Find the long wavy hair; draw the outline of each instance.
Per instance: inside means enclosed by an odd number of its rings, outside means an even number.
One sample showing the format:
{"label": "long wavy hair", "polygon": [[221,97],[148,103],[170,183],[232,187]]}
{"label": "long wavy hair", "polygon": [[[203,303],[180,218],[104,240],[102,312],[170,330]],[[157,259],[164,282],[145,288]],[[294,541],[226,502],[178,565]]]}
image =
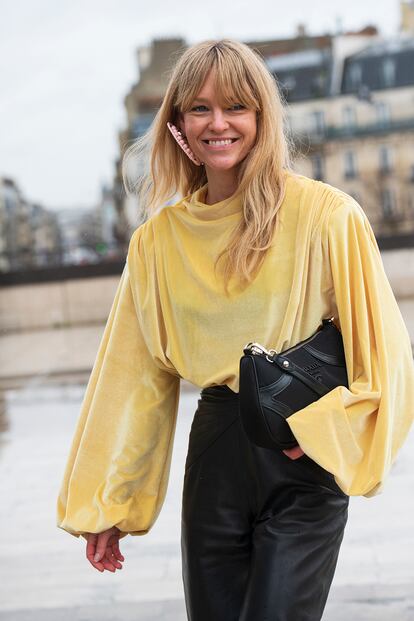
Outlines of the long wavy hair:
{"label": "long wavy hair", "polygon": [[178,126],[179,114],[188,111],[210,71],[214,70],[216,92],[225,106],[236,102],[256,111],[257,121],[257,134],[254,146],[238,168],[238,191],[241,195],[244,216],[235,228],[226,248],[217,257],[216,264],[222,256],[228,255],[223,270],[226,291],[231,276],[237,275],[242,286],[251,282],[263,263],[266,251],[270,247],[278,222],[277,214],[284,197],[285,187],[284,170],[291,169],[292,145],[287,128],[285,102],[275,79],[270,73],[259,53],[242,43],[228,39],[204,41],[185,50],[175,62],[162,104],[146,134],[136,140],[126,149],[122,163],[122,175],[127,195],[135,194],[144,220],[173,198],[187,196],[208,182],[204,166],[197,166],[185,155],[168,130],[167,120]]}

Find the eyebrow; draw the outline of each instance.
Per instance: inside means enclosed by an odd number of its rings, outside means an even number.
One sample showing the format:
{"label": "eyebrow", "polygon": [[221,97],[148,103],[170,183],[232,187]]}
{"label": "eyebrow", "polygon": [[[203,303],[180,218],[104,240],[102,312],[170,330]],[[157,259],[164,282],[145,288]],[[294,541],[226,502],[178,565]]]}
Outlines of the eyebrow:
{"label": "eyebrow", "polygon": [[209,103],[209,100],[204,98],[196,97],[193,101],[193,102],[197,102],[196,101]]}

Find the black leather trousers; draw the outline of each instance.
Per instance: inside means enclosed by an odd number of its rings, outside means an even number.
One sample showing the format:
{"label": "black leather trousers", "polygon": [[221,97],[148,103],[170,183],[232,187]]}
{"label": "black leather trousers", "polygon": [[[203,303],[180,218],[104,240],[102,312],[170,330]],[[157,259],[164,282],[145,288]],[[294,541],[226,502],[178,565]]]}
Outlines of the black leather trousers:
{"label": "black leather trousers", "polygon": [[293,461],[281,451],[260,448],[252,444],[245,435],[238,414],[238,395],[225,386],[213,386],[202,390],[191,428],[185,471],[182,504],[182,568],[187,614],[189,621],[317,621],[321,619],[335,571],[348,514],[349,497],[340,490],[331,474],[305,455]]}

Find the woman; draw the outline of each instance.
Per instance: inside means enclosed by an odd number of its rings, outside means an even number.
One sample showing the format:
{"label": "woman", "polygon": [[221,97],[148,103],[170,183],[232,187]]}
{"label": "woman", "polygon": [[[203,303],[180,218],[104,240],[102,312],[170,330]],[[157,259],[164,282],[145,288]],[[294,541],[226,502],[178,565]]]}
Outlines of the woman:
{"label": "woman", "polygon": [[[148,534],[161,509],[167,489],[179,396],[180,377],[202,388],[191,430],[184,479],[182,514],[183,577],[188,619],[199,621],[320,620],[327,599],[346,523],[350,495],[372,496],[379,493],[413,420],[414,376],[410,339],[388,281],[372,229],[361,207],[347,193],[291,172],[288,144],[284,131],[284,110],[276,83],[257,54],[241,43],[226,40],[204,42],[188,49],[177,62],[160,109],[147,136],[129,149],[123,165],[126,172],[135,155],[150,149],[150,171],[138,187],[141,204],[146,204],[148,219],[133,233],[124,269],[83,402],[58,501],[58,526],[87,540],[87,558],[96,569],[114,571],[123,565],[118,540],[127,534]],[[289,450],[273,451],[252,445],[242,431],[238,414],[238,369],[243,347],[252,340],[281,351],[312,335],[324,317],[332,316],[342,332],[350,388],[340,386],[287,419],[299,445]],[[177,193],[184,198],[155,212]]]}

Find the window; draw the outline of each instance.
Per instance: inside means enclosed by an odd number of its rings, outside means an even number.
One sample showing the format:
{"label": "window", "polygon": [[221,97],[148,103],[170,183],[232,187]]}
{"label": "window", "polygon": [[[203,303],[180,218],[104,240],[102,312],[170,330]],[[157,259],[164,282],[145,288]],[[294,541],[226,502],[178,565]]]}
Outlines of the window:
{"label": "window", "polygon": [[396,72],[395,59],[389,58],[384,58],[381,69],[382,78],[384,86],[391,87],[395,85],[395,76]]}
{"label": "window", "polygon": [[324,177],[324,161],[322,156],[320,153],[316,153],[311,156],[312,170],[312,175],[314,179],[322,181]]}
{"label": "window", "polygon": [[354,63],[350,65],[350,77],[351,87],[353,88],[357,88],[361,85],[362,81],[362,68],[360,64],[358,63]]}
{"label": "window", "polygon": [[273,73],[274,78],[279,85],[283,95],[288,102],[294,94],[295,89],[297,86],[296,78],[295,75],[282,73],[281,75],[277,75]]}
{"label": "window", "polygon": [[389,106],[387,103],[383,102],[376,102],[375,104],[377,123],[381,126],[385,126],[389,124],[390,118],[390,113]]}
{"label": "window", "polygon": [[311,132],[318,135],[323,135],[325,132],[325,125],[324,112],[320,110],[311,113],[310,117],[311,119]]}
{"label": "window", "polygon": [[349,106],[345,106],[342,111],[343,127],[347,133],[352,133],[352,132],[356,125],[356,113],[355,108]]}
{"label": "window", "polygon": [[384,145],[380,147],[379,156],[379,168],[381,174],[389,174],[392,170],[392,155],[390,147]]}
{"label": "window", "polygon": [[346,127],[354,127],[356,123],[356,115],[355,108],[354,108],[350,106],[345,106],[343,109],[343,122]]}
{"label": "window", "polygon": [[392,190],[388,188],[381,190],[381,200],[383,215],[386,217],[392,216],[394,213],[394,209],[395,203],[394,198],[394,194]]}
{"label": "window", "polygon": [[294,75],[287,75],[281,79],[280,81],[281,87],[289,91],[294,89],[296,86],[296,79]]}
{"label": "window", "polygon": [[345,178],[350,179],[357,177],[357,173],[356,160],[355,153],[351,150],[347,150],[344,154],[344,170]]}
{"label": "window", "polygon": [[322,68],[312,79],[310,87],[311,94],[315,96],[320,96],[324,95],[326,91],[327,81],[327,73],[326,69]]}

